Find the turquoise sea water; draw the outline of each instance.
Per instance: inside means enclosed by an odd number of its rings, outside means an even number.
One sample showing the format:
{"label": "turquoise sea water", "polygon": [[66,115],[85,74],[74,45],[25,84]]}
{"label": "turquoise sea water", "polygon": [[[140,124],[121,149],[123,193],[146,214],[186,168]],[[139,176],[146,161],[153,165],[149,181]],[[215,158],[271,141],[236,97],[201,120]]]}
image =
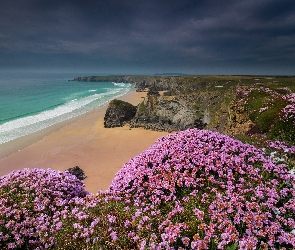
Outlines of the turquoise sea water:
{"label": "turquoise sea water", "polygon": [[132,84],[105,82],[101,83],[95,82],[83,82],[67,81],[72,79],[76,76],[87,75],[82,73],[78,74],[72,73],[52,73],[48,72],[44,73],[36,72],[0,72],[0,144],[7,142],[20,137],[26,135],[39,131],[47,127],[88,112],[100,106],[104,105],[109,101],[125,94],[132,88]]}

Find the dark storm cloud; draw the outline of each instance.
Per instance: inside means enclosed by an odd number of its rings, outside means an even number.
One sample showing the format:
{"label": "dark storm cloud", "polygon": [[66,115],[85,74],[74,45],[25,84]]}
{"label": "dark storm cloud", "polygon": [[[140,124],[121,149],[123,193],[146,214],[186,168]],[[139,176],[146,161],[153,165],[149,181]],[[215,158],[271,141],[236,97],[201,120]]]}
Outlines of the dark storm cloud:
{"label": "dark storm cloud", "polygon": [[273,1],[274,0],[220,1],[215,0],[199,1],[186,0],[180,1],[136,1],[132,0],[120,1],[116,0],[100,1],[72,1],[2,0],[0,4],[0,68],[13,66],[24,67],[98,68],[111,71],[142,72],[181,71],[191,73],[228,73],[237,74],[242,73],[291,74],[295,64],[295,2],[291,0]]}

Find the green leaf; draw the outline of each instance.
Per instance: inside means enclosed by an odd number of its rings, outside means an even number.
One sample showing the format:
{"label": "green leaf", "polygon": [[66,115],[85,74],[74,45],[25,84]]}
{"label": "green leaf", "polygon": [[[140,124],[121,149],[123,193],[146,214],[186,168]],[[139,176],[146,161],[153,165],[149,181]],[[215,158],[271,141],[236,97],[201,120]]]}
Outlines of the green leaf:
{"label": "green leaf", "polygon": [[226,250],[233,250],[237,249],[238,245],[238,242],[236,242],[232,245],[227,247]]}

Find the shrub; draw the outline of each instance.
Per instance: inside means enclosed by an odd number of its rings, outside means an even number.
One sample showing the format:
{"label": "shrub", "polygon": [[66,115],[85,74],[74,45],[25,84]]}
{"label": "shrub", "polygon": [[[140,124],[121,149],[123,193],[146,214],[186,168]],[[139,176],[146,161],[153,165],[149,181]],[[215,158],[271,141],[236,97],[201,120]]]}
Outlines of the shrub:
{"label": "shrub", "polygon": [[[133,234],[138,240],[139,244],[145,245],[152,249],[159,247],[169,249],[173,247],[196,249],[224,249],[237,243],[240,249],[266,248],[267,246],[273,249],[295,247],[295,236],[291,232],[295,225],[294,219],[295,203],[294,179],[284,164],[276,164],[272,159],[256,148],[215,132],[203,131],[194,129],[181,132],[161,138],[151,147],[146,151],[132,159],[119,171],[111,185],[110,190],[123,193],[127,197],[134,200],[134,204],[138,209],[134,222],[141,224]],[[151,231],[157,233],[151,237]]]}
{"label": "shrub", "polygon": [[[252,146],[218,133],[195,129],[191,129],[160,138],[150,148],[126,163],[116,175],[109,189],[94,196],[86,195],[81,182],[68,173],[61,173],[48,170],[27,170],[15,172],[1,178],[0,193],[1,197],[0,230],[0,246],[4,248],[21,248],[87,249],[288,249],[295,248],[295,237],[293,229],[295,228],[295,179],[290,173],[283,159],[277,159],[278,155],[268,154],[268,150],[263,151]],[[295,148],[280,142],[269,143],[269,147],[294,155]]]}
{"label": "shrub", "polygon": [[249,117],[255,124],[259,129],[260,133],[266,133],[269,139],[285,141],[295,144],[295,94],[291,93],[291,89],[286,87],[282,88],[278,88],[270,84],[269,87],[261,87],[255,86],[240,88],[237,89],[237,97],[241,98],[245,98],[245,106],[249,113]]}
{"label": "shrub", "polygon": [[85,197],[87,193],[83,188],[84,184],[73,175],[66,172],[60,172],[51,170],[35,169],[23,169],[25,170],[14,171],[7,175],[0,177],[0,248],[15,248],[30,249],[38,247],[43,247],[48,248],[55,245],[55,239],[50,235],[62,227],[61,218],[71,199],[78,197]]}

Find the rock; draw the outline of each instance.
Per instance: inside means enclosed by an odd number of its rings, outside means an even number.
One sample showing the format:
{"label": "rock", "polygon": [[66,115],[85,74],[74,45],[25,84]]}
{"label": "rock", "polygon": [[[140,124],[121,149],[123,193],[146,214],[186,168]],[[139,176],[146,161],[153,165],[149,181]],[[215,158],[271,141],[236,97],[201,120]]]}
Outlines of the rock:
{"label": "rock", "polygon": [[257,127],[250,119],[248,112],[245,108],[245,103],[244,105],[245,100],[236,98],[229,106],[228,111],[228,125],[225,132],[229,135],[233,136],[237,134],[248,134],[248,135],[260,133],[260,132]]}
{"label": "rock", "polygon": [[160,96],[159,92],[154,88],[150,88],[148,91],[147,95],[155,95]]}
{"label": "rock", "polygon": [[127,102],[115,99],[109,103],[104,119],[104,128],[120,127],[124,125],[132,119],[134,118],[136,111],[136,107],[131,104]]}
{"label": "rock", "polygon": [[[131,122],[131,127],[141,127],[158,131],[167,131],[167,132],[184,130],[190,128],[195,128],[204,129],[211,128],[216,129],[217,125],[221,122],[220,119],[227,120],[225,108],[221,108],[223,102],[226,96],[218,95],[216,91],[207,92],[205,91],[200,91],[196,93],[183,95],[157,95],[155,90],[153,88],[150,92],[155,94],[150,94],[146,96],[143,102],[138,105],[136,114],[134,118]],[[225,111],[225,115],[223,115],[222,111]]]}
{"label": "rock", "polygon": [[70,174],[75,175],[79,180],[83,180],[88,177],[84,174],[84,172],[80,167],[76,166],[75,167],[67,169],[67,170]]}
{"label": "rock", "polygon": [[157,131],[168,131],[168,132],[181,130],[194,127],[195,119],[195,112],[191,110],[192,109],[185,104],[188,104],[179,97],[163,96],[158,95],[155,90],[154,94],[147,95],[143,102],[138,105],[136,114],[134,118],[131,122],[131,127],[142,127],[146,129],[151,129]]}

